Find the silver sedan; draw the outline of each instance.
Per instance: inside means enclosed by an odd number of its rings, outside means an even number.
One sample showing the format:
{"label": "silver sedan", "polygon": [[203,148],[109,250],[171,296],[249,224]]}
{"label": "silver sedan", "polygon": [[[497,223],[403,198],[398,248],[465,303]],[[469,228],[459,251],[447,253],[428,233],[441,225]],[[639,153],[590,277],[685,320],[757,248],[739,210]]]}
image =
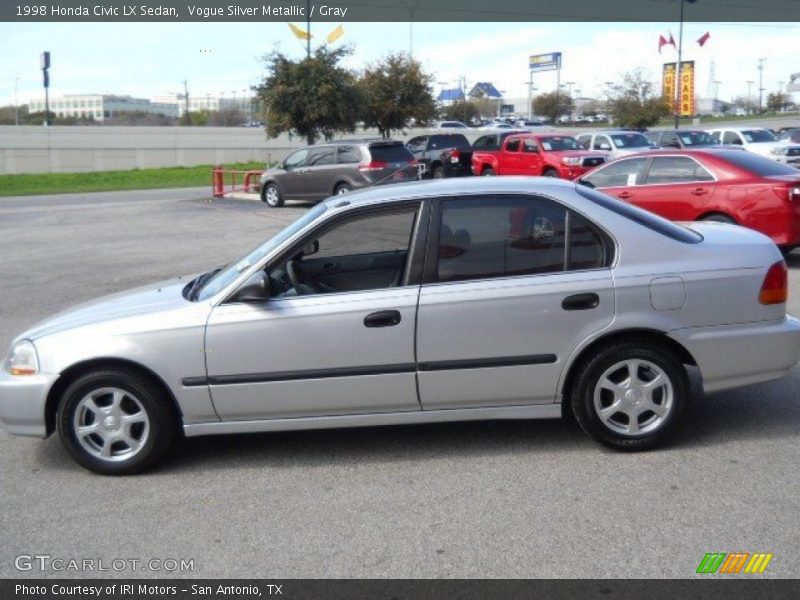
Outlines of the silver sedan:
{"label": "silver sedan", "polygon": [[645,450],[668,439],[691,395],[686,365],[696,366],[706,392],[775,379],[792,370],[800,357],[800,322],[786,314],[787,271],[779,250],[761,233],[715,222],[678,225],[587,188],[549,178],[457,178],[375,188],[327,200],[237,262],[192,278],[168,281],[106,297],[56,315],[16,338],[0,373],[0,422],[10,433],[45,437],[57,430],[68,452],[83,466],[103,474],[133,473],[153,466],[179,436],[486,419],[555,418],[568,411],[591,437],[618,450]]}

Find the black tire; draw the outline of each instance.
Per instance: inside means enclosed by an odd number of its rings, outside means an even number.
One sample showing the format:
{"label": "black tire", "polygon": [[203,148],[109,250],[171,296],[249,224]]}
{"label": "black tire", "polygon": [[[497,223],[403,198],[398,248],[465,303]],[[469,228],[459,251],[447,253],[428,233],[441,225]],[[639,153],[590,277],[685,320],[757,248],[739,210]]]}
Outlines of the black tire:
{"label": "black tire", "polygon": [[796,249],[798,247],[796,246],[779,246],[779,248],[781,252],[785,258],[788,258],[792,251]]}
{"label": "black tire", "polygon": [[483,176],[494,176],[496,175],[495,171],[492,168],[488,167],[480,174]]}
{"label": "black tire", "polygon": [[284,199],[280,190],[276,184],[273,183],[269,183],[263,187],[261,193],[261,200],[271,208],[276,208],[284,206]]}
{"label": "black tire", "polygon": [[551,177],[558,178],[559,176],[558,172],[554,169],[553,168],[549,168],[544,170],[543,175],[545,177]]}
{"label": "black tire", "polygon": [[349,193],[352,189],[350,185],[346,183],[340,183],[335,186],[334,191],[334,195],[339,195]]}
{"label": "black tire", "polygon": [[[170,399],[164,397],[163,391],[147,377],[134,370],[122,369],[104,369],[85,374],[71,383],[62,395],[56,417],[57,428],[61,441],[74,460],[89,470],[105,475],[128,475],[144,471],[154,466],[168,450],[174,441],[178,432],[178,419]],[[99,391],[106,388],[118,389],[127,394],[123,402],[129,402],[132,396],[144,412],[148,421],[147,428],[141,435],[142,443],[138,450],[130,457],[101,458],[92,453],[79,441],[75,428],[76,414],[83,399],[94,392],[98,393],[98,398],[103,396]],[[128,435],[134,435],[131,424],[128,428]],[[105,428],[105,421],[95,420]]]}
{"label": "black tire", "polygon": [[[684,366],[669,349],[650,340],[633,338],[604,348],[579,366],[569,396],[570,407],[578,423],[587,434],[603,445],[619,451],[636,451],[647,450],[663,443],[672,432],[690,398],[691,390],[687,372]],[[608,393],[615,399],[616,395],[600,385],[601,377],[615,384],[613,377],[619,377],[628,368],[619,364],[631,360],[638,361],[636,380],[640,380],[640,375],[655,374],[647,365],[653,365],[666,378],[671,386],[671,395],[662,383],[651,396],[660,395],[652,403],[666,413],[662,417],[647,408],[648,404],[637,391],[628,390],[620,403],[618,411],[608,411],[606,418],[608,425],[600,416],[597,405],[604,410],[611,409],[613,402],[607,400]],[[632,422],[624,412],[626,408],[633,411],[642,411],[636,418],[636,429],[642,429],[637,433],[619,431],[625,428],[632,429]],[[625,384],[631,385],[630,375],[627,381],[623,378],[618,382],[620,391],[626,389]],[[646,383],[653,380],[642,380]]]}
{"label": "black tire", "polygon": [[729,216],[721,213],[714,213],[704,216],[701,220],[703,221],[716,222],[732,224],[736,224],[735,220]]}
{"label": "black tire", "polygon": [[446,178],[446,174],[443,166],[440,165],[435,167],[432,172],[432,178],[435,179],[442,179]]}

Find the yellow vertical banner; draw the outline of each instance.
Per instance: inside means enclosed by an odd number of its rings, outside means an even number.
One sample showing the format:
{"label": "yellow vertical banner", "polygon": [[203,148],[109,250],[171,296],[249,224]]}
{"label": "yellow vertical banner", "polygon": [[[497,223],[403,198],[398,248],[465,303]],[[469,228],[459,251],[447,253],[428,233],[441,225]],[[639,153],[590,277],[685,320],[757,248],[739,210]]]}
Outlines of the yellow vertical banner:
{"label": "yellow vertical banner", "polygon": [[680,70],[681,86],[680,91],[681,95],[679,108],[681,117],[695,116],[695,65],[694,61],[682,61]]}
{"label": "yellow vertical banner", "polygon": [[676,63],[664,63],[662,73],[662,95],[671,113],[675,112],[676,79]]}

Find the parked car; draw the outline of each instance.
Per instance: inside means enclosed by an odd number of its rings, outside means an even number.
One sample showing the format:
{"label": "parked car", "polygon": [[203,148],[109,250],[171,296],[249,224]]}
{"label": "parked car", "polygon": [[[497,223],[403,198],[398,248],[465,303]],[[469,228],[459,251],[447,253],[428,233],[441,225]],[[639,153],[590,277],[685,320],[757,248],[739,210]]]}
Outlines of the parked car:
{"label": "parked car", "polygon": [[472,158],[472,171],[474,175],[486,176],[497,175],[528,175],[558,177],[566,179],[575,179],[590,169],[605,162],[607,154],[582,150],[574,137],[551,134],[525,134],[508,135],[498,149],[478,149],[474,147]]}
{"label": "parked car", "polygon": [[458,121],[442,121],[436,124],[436,129],[468,129],[468,126],[462,122]]}
{"label": "parked car", "polygon": [[791,143],[800,143],[800,128],[787,128],[778,133],[778,141],[784,143],[790,142]]}
{"label": "parked car", "polygon": [[709,147],[720,146],[720,141],[707,132],[700,130],[665,130],[663,131],[650,131],[645,134],[648,139],[655,145],[665,148],[690,149],[705,147]]}
{"label": "parked car", "polygon": [[503,130],[517,129],[518,126],[503,122],[492,122],[477,128],[482,131]]}
{"label": "parked car", "polygon": [[411,139],[406,144],[408,149],[419,164],[423,165],[423,177],[437,179],[467,175],[471,175],[470,167],[472,152],[472,146],[464,135],[459,133],[448,133],[418,136]]}
{"label": "parked car", "polygon": [[738,149],[710,149],[655,151],[619,159],[601,166],[582,177],[580,182],[667,218],[678,221],[717,221],[737,224],[754,229],[768,236],[787,253],[800,243],[800,172],[760,156]]}
{"label": "parked car", "polygon": [[569,411],[587,434],[616,450],[643,450],[665,441],[674,431],[692,392],[685,365],[694,365],[706,392],[775,379],[792,370],[800,357],[800,321],[786,315],[787,268],[771,240],[745,228],[703,223],[683,227],[582,186],[551,179],[526,177],[441,181],[377,187],[321,203],[239,261],[191,279],[162,282],[87,303],[46,320],[16,338],[0,372],[0,422],[9,433],[45,437],[55,430],[76,462],[101,474],[127,474],[153,467],[182,432],[185,436],[489,419],[555,418]]}
{"label": "parked car", "polygon": [[276,167],[266,170],[261,176],[261,200],[271,207],[283,206],[285,198],[318,201],[328,197],[375,185],[418,179],[418,167],[417,162],[402,142],[391,140],[343,140],[326,144],[305,147],[292,153]]}
{"label": "parked car", "polygon": [[582,149],[608,152],[609,160],[640,152],[650,149],[655,149],[659,147],[640,132],[625,130],[613,130],[582,134],[576,137]]}
{"label": "parked car", "polygon": [[546,123],[540,120],[535,120],[521,119],[515,122],[515,126],[530,129],[538,129],[546,126]]}
{"label": "parked car", "polygon": [[782,147],[775,134],[764,128],[729,127],[729,128],[710,129],[709,133],[723,144],[740,146],[749,151],[772,159],[776,159],[776,155],[773,151]]}

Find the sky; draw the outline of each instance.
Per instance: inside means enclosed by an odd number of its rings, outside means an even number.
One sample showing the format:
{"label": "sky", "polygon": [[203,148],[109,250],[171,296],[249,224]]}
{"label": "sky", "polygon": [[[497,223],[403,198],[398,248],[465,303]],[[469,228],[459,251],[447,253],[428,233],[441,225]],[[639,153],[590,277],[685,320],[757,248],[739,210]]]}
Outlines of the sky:
{"label": "sky", "polygon": [[[191,97],[241,95],[264,76],[263,55],[276,48],[298,59],[304,55],[305,43],[295,38],[286,23],[0,23],[0,105],[14,104],[15,83],[19,104],[43,96],[38,58],[43,49],[52,52],[51,96],[75,93],[110,93],[149,98],[183,92],[183,81],[187,79]],[[676,23],[416,23],[343,23],[345,34],[334,45],[352,44],[355,49],[346,66],[356,70],[390,52],[408,52],[413,27],[413,54],[434,77],[434,88],[455,87],[458,77],[466,77],[468,87],[479,81],[490,81],[509,98],[527,97],[528,55],[558,51],[563,53],[562,83],[573,82],[572,91],[583,96],[602,96],[605,82],[618,79],[621,73],[642,67],[647,79],[660,86],[661,63],[677,59],[672,46],[658,52],[658,35],[679,37]],[[687,23],[684,30],[684,59],[696,60],[698,97],[711,97],[710,64],[715,63],[714,79],[719,81],[719,98],[726,100],[748,93],[747,80],[751,80],[754,99],[758,88],[757,58],[765,58],[763,74],[764,94],[778,90],[780,81],[787,82],[791,73],[800,72],[800,59],[796,51],[800,23]],[[555,90],[555,73],[538,73],[533,76],[536,93]],[[337,23],[312,23],[313,48]],[[695,41],[708,30],[712,36],[702,48]]]}

